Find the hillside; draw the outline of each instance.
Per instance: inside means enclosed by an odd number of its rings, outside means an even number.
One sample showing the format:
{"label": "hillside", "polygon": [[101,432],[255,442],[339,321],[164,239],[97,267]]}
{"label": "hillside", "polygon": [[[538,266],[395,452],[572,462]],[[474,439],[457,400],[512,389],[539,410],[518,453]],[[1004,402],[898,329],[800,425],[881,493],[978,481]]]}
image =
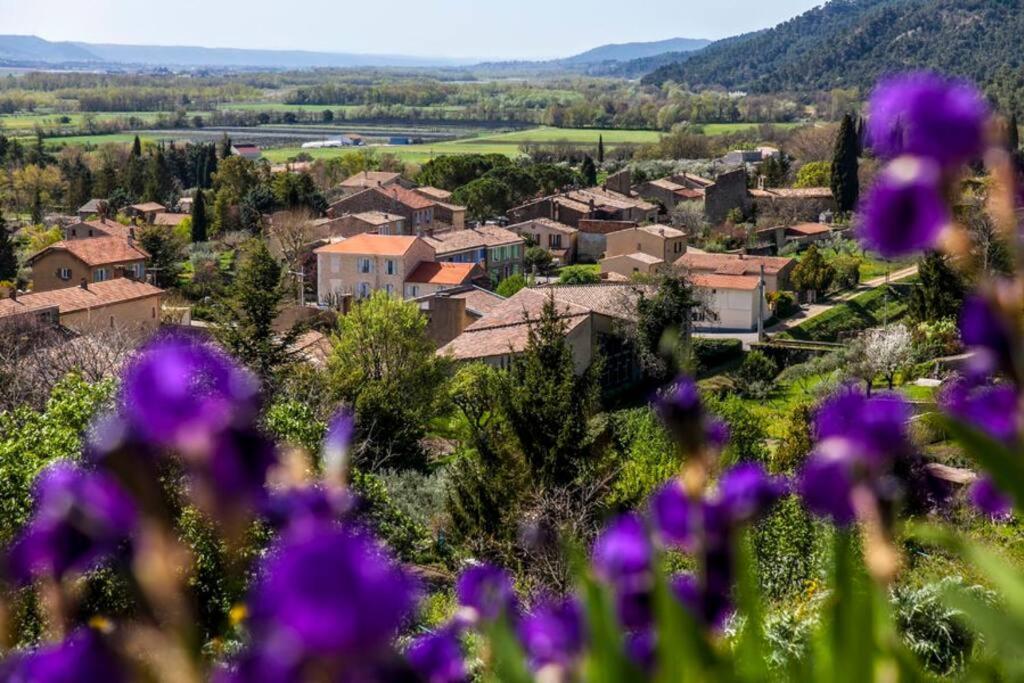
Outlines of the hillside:
{"label": "hillside", "polygon": [[375,55],[302,51],[214,48],[187,46],[156,46],[53,42],[34,36],[0,35],[0,63],[35,65],[42,64],[110,64],[140,66],[287,68],[387,66],[403,67],[448,66],[466,64],[472,61],[399,55]]}
{"label": "hillside", "polygon": [[672,53],[686,53],[698,50],[709,45],[712,41],[704,39],[674,38],[669,40],[650,42],[640,42],[604,45],[558,61],[567,65],[595,64],[612,61],[623,62]]}
{"label": "hillside", "polygon": [[967,77],[985,85],[1015,77],[1024,63],[1024,0],[835,0],[770,29],[717,42],[686,59],[654,70],[643,82],[658,85],[671,80],[693,88],[718,87],[755,92],[826,89],[857,86],[868,87],[885,73],[916,68],[929,68]]}

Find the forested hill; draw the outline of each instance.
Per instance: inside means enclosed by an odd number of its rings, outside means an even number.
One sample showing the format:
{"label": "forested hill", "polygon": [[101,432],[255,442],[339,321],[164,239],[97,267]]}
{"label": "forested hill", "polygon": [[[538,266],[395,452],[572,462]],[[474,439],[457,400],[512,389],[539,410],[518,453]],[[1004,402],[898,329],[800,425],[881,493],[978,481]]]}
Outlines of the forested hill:
{"label": "forested hill", "polygon": [[980,84],[1020,90],[1024,60],[1024,0],[834,0],[771,29],[720,41],[676,63],[658,68],[643,79],[645,83],[660,85],[669,80],[694,88],[717,87],[755,92],[802,91],[856,86],[867,87],[886,73],[914,68],[930,68],[971,78]]}

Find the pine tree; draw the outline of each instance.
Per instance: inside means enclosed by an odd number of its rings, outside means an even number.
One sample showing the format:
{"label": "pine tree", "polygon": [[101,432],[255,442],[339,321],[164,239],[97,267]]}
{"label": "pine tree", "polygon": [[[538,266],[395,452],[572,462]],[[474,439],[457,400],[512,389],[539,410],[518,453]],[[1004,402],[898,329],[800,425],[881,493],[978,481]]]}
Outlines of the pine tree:
{"label": "pine tree", "polygon": [[840,212],[845,213],[853,211],[856,207],[859,196],[858,159],[858,149],[859,145],[855,125],[852,117],[848,114],[842,119],[836,140],[831,171],[831,189]]}
{"label": "pine tree", "polygon": [[958,315],[965,295],[966,285],[961,275],[951,266],[947,257],[937,252],[929,252],[919,261],[919,284],[912,290],[909,305],[909,312],[912,319],[921,322],[938,320],[944,318],[954,318]]}
{"label": "pine tree", "polygon": [[193,243],[202,242],[206,242],[208,238],[208,219],[206,210],[204,194],[202,189],[197,189],[196,194],[191,209],[191,239]]}
{"label": "pine tree", "polygon": [[143,194],[144,201],[164,202],[172,187],[172,181],[163,149],[158,148],[154,154],[150,157],[147,170],[145,188]]}
{"label": "pine tree", "polygon": [[226,299],[217,305],[216,322],[212,329],[213,335],[220,344],[264,379],[271,378],[276,371],[293,359],[292,346],[299,333],[298,327],[280,335],[273,326],[287,294],[282,276],[282,267],[270,253],[265,241],[253,239],[248,245]]}
{"label": "pine tree", "polygon": [[135,135],[131,151],[131,156],[139,159],[142,155],[142,150],[141,141],[138,135]]}
{"label": "pine tree", "polygon": [[8,281],[12,282],[16,279],[18,271],[18,263],[14,244],[12,239],[6,228],[6,222],[1,212],[0,214],[0,281]]}
{"label": "pine tree", "polygon": [[581,174],[587,187],[594,187],[597,183],[597,170],[593,159],[588,154],[584,159],[581,165]]}
{"label": "pine tree", "polygon": [[1011,153],[1015,153],[1019,152],[1020,148],[1019,127],[1016,113],[1012,113],[1008,121],[1007,144],[1008,148]]}
{"label": "pine tree", "polygon": [[599,135],[598,150],[598,163],[603,164],[605,160],[605,149],[603,139],[603,135]]}
{"label": "pine tree", "polygon": [[851,116],[847,113],[841,123],[836,140],[831,171],[831,188],[840,213],[847,213],[855,209],[859,198],[858,157],[858,140],[854,122]]}

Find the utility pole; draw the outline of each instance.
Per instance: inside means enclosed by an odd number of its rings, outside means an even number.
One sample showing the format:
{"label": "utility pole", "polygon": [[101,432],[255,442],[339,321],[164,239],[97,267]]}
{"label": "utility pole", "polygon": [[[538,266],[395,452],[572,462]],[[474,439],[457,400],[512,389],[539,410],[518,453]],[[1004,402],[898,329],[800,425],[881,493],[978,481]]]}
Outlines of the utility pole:
{"label": "utility pole", "polygon": [[760,272],[758,286],[758,318],[757,322],[758,336],[758,342],[765,342],[764,320],[765,286],[766,288],[765,275],[765,268],[763,264],[760,267]]}
{"label": "utility pole", "polygon": [[299,271],[289,271],[289,273],[298,277],[298,300],[301,307],[305,307],[305,283],[304,266],[300,266]]}
{"label": "utility pole", "polygon": [[890,267],[887,262],[885,273],[885,279],[883,299],[883,327],[887,328],[888,324],[888,299],[889,287]]}

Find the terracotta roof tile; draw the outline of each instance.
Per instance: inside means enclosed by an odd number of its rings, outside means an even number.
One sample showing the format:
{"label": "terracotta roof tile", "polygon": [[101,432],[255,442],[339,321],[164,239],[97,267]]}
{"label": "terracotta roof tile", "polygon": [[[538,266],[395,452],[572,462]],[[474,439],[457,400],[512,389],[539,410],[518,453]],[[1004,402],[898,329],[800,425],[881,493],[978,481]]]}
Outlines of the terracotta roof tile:
{"label": "terracotta roof tile", "polygon": [[190,217],[188,214],[182,213],[159,213],[154,218],[153,224],[159,226],[177,226]]}
{"label": "terracotta roof tile", "polygon": [[453,286],[465,284],[481,273],[479,266],[474,263],[451,263],[421,262],[406,279],[406,282],[422,284],[445,285]]}
{"label": "terracotta roof tile", "polygon": [[698,273],[689,275],[689,279],[696,287],[704,289],[732,289],[737,290],[752,291],[758,289],[760,277],[752,276],[709,274]]}
{"label": "terracotta roof tile", "polygon": [[362,233],[332,244],[327,245],[314,250],[314,253],[348,254],[359,255],[403,256],[419,238],[412,236],[397,236]]}
{"label": "terracotta roof tile", "polygon": [[21,294],[16,300],[8,298],[0,300],[0,317],[15,315],[57,307],[62,314],[120,303],[162,294],[163,290],[146,283],[125,278],[118,278],[111,280],[89,284],[87,289],[78,286],[35,293]]}
{"label": "terracotta roof tile", "polygon": [[537,218],[507,226],[507,230],[517,233],[531,225],[540,225],[552,230],[566,234],[570,234],[579,233],[578,229],[572,227],[549,218]]}
{"label": "terracotta roof tile", "polygon": [[832,229],[827,225],[816,223],[804,223],[787,228],[787,232],[791,232],[805,236],[810,236],[831,233]]}
{"label": "terracotta roof tile", "polygon": [[351,176],[340,183],[340,187],[353,188],[368,188],[375,187],[379,185],[387,185],[396,181],[402,176],[398,173],[390,172],[367,171]]}
{"label": "terracotta roof tile", "polygon": [[147,259],[150,255],[139,247],[120,237],[91,237],[82,239],[75,239],[58,242],[45,248],[28,259],[30,264],[36,260],[43,254],[49,251],[67,251],[87,265],[96,266],[129,262]]}
{"label": "terracotta roof tile", "polygon": [[166,207],[163,205],[156,202],[147,202],[133,205],[129,208],[142,212],[166,211]]}
{"label": "terracotta roof tile", "polygon": [[698,253],[689,251],[676,260],[675,265],[692,271],[702,271],[730,275],[759,274],[761,265],[764,264],[766,274],[777,274],[785,268],[796,262],[791,258],[727,254]]}

